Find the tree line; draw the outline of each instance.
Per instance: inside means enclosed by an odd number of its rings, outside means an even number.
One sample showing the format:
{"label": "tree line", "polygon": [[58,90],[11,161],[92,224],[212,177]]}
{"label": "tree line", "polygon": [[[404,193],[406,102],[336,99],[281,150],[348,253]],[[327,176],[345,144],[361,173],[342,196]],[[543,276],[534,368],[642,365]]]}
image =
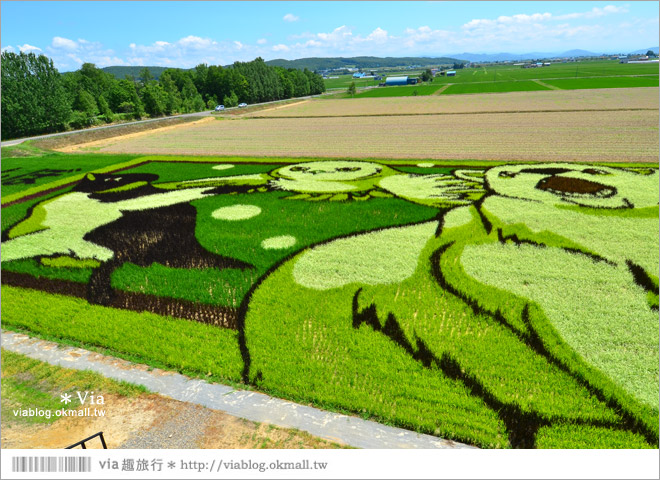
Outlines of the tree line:
{"label": "tree line", "polygon": [[167,68],[156,81],[147,68],[143,68],[138,78],[130,76],[120,80],[89,63],[84,63],[79,70],[60,74],[49,57],[32,53],[3,52],[1,58],[2,140],[60,131],[125,120],[165,116],[180,113],[190,113],[212,108],[219,104],[232,107],[244,102],[249,104],[319,94],[325,91],[323,78],[307,69],[299,70],[267,65],[261,57],[249,62],[236,62],[229,67],[201,64],[190,70]]}

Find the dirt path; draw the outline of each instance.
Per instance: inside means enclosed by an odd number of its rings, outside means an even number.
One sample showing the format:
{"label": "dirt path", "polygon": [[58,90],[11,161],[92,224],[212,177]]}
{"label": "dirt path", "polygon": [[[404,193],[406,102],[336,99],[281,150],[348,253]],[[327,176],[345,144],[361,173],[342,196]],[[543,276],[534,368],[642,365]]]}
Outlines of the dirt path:
{"label": "dirt path", "polygon": [[[111,395],[105,395],[105,417],[71,417],[61,418],[51,424],[28,424],[17,422],[3,416],[2,427],[2,448],[32,448],[61,449],[102,430],[108,449],[162,449],[203,449],[302,448],[341,448],[338,443],[322,440],[300,431],[279,428],[271,424],[254,422],[191,403],[178,401],[154,394],[145,394],[133,398]],[[101,441],[97,438],[86,444],[87,448],[101,448]]]}
{"label": "dirt path", "polygon": [[533,80],[533,81],[538,84],[544,87],[548,88],[552,90],[561,90],[560,88],[543,82],[543,81],[536,79]]}
{"label": "dirt path", "polygon": [[[280,106],[264,109],[254,113],[262,114],[261,113],[269,111],[282,109],[290,107],[296,105],[300,105],[308,102],[311,100],[302,100],[304,101],[295,102],[287,104]],[[248,111],[248,114],[245,116],[250,116]]]}
{"label": "dirt path", "polygon": [[[196,431],[207,432],[205,416],[211,416],[210,409],[254,422],[272,424],[283,428],[300,430],[330,442],[339,443],[360,448],[473,448],[466,445],[432,436],[384,425],[356,417],[333,413],[279,399],[257,392],[239,390],[219,384],[210,384],[202,380],[189,378],[179,374],[152,368],[78,348],[64,347],[52,342],[31,338],[26,335],[2,331],[2,348],[54,365],[80,370],[90,370],[112,379],[143,386],[152,391],[187,404],[186,409],[172,407],[170,411],[183,416],[176,420],[167,421],[168,413],[146,406],[131,406],[130,411],[139,412],[137,417],[130,421],[139,422],[130,426],[131,430],[144,430],[143,421],[158,428],[149,435],[134,440],[117,435],[119,446],[126,442],[134,448],[139,445],[161,444],[165,441],[179,441],[181,445],[197,445],[207,437],[214,438],[217,446],[222,438],[204,434],[196,435]],[[209,431],[224,431],[223,422]],[[178,440],[169,440],[178,432]],[[149,412],[142,416],[141,411]],[[100,424],[93,427],[101,429]]]}
{"label": "dirt path", "polygon": [[453,84],[448,84],[442,87],[432,94],[431,94],[432,96],[437,95],[441,95],[442,93],[443,92]]}
{"label": "dirt path", "polygon": [[164,132],[209,122],[215,121],[215,117],[206,116],[197,121],[158,128],[149,130],[126,134],[115,138],[108,138],[79,144],[71,145],[55,148],[53,150],[66,153],[76,152],[93,149],[94,147],[112,145],[113,140],[122,139],[130,139],[150,134]]}

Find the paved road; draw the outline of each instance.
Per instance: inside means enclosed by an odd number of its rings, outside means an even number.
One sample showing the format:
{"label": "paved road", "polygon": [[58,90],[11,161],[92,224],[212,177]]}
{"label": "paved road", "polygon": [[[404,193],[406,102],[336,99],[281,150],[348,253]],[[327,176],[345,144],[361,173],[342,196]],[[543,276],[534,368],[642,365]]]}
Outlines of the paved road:
{"label": "paved road", "polygon": [[182,375],[157,369],[149,371],[146,366],[133,364],[127,361],[77,348],[60,346],[55,343],[32,338],[26,335],[2,331],[2,348],[55,365],[81,370],[91,370],[110,378],[144,386],[151,391],[182,401],[200,405],[239,417],[258,422],[266,422],[277,426],[302,430],[324,439],[360,448],[397,448],[436,449],[451,448],[474,448],[464,444],[388,426],[346,415],[337,414],[271,397],[257,392],[239,390],[219,384],[211,384],[199,379],[192,379]]}
{"label": "paved road", "polygon": [[[28,137],[1,142],[0,147],[6,147],[20,144],[26,141],[73,134],[75,133],[86,132],[97,130],[116,128],[128,125],[153,122],[167,120],[165,119],[188,117],[202,117],[211,115],[214,111],[201,111],[203,112],[198,112],[176,115],[168,117],[163,117],[129,122],[113,125],[109,125],[71,131],[50,134]],[[292,100],[294,99],[286,99],[284,100],[280,100],[251,104],[249,106],[256,106],[281,103],[281,102]],[[312,95],[314,96],[299,97],[294,100],[303,100],[321,96],[319,95]],[[238,109],[238,107],[224,109],[227,111]]]}

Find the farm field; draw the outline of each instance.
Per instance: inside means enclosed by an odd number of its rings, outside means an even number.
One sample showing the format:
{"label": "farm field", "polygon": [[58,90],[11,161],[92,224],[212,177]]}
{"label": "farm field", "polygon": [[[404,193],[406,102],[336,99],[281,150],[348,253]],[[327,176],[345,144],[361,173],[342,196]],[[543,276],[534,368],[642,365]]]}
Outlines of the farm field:
{"label": "farm field", "polygon": [[[55,154],[31,164],[24,159],[3,159],[4,181],[15,181],[9,194],[3,190],[2,255],[3,327],[208,379],[238,384],[284,398],[356,415],[486,448],[658,448],[658,163],[537,163],[404,160],[376,161],[298,159],[273,155],[263,158],[160,157],[138,156],[109,165],[110,156],[86,154],[95,169],[65,170],[78,156]],[[260,124],[258,119],[211,122],[211,126]],[[37,186],[28,180],[47,168],[55,171]]]}
{"label": "farm field", "polygon": [[[536,91],[550,89],[554,86],[553,81],[559,81],[555,88],[581,89],[647,87],[658,86],[658,64],[621,64],[613,61],[556,63],[546,67],[523,68],[519,66],[503,65],[458,69],[455,77],[436,76],[431,84],[416,86],[376,88],[360,92],[355,97],[378,97],[423,95],[432,94],[442,88],[448,87],[438,93],[445,95],[523,91]],[[360,84],[356,82],[357,87],[375,86],[378,82]],[[417,75],[405,72],[401,75]],[[342,95],[343,99],[349,95]],[[416,88],[418,93],[413,94]]]}
{"label": "farm field", "polygon": [[[281,157],[384,158],[575,161],[658,161],[657,110],[623,111],[602,111],[597,115],[583,111],[439,115],[427,116],[419,115],[408,117],[403,123],[399,117],[387,116],[367,118],[244,118],[198,124],[168,132],[156,132],[129,139],[116,138],[95,145],[94,149],[102,153],[125,154],[243,155]],[[396,135],[382,135],[389,131],[396,131]]]}
{"label": "farm field", "polygon": [[643,75],[657,77],[659,73],[659,63],[643,64],[621,64],[616,61],[591,61],[585,62],[554,63],[548,67],[526,68],[519,66],[506,65],[459,69],[455,77],[436,76],[433,83],[464,83],[510,81],[555,79],[560,78],[585,79],[597,77],[623,78],[629,76]]}
{"label": "farm field", "polygon": [[394,97],[401,96],[425,96],[433,94],[443,86],[438,85],[412,85],[408,86],[395,86],[383,88],[376,88],[370,89],[360,92],[355,95],[355,98]]}
{"label": "farm field", "polygon": [[511,92],[499,95],[477,94],[471,96],[468,102],[465,97],[449,95],[434,95],[421,98],[407,97],[399,98],[395,97],[372,99],[355,98],[348,101],[342,101],[323,99],[315,99],[290,106],[246,114],[244,117],[316,117],[341,116],[401,115],[463,113],[582,110],[587,111],[600,110],[659,109],[658,88],[621,88],[616,90],[610,89],[596,89],[576,91],[567,90],[559,91]]}
{"label": "farm field", "polygon": [[559,79],[547,80],[546,84],[562,89],[579,89],[602,88],[642,87],[657,87],[659,82],[657,76],[640,76],[638,77],[624,77],[616,78],[612,77],[581,79]]}
{"label": "farm field", "polygon": [[534,81],[528,80],[521,80],[523,81],[507,82],[466,83],[449,85],[442,93],[442,95],[470,94],[489,93],[516,92],[519,91],[530,91],[549,90],[549,88]]}

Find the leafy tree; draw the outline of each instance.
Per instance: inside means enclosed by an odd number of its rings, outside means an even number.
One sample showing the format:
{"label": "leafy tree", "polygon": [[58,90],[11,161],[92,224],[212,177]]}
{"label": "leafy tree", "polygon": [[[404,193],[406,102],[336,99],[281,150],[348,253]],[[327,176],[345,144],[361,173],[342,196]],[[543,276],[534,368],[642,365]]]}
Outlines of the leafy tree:
{"label": "leafy tree", "polygon": [[110,123],[114,120],[114,116],[109,106],[108,102],[103,95],[98,98],[98,107],[101,114],[106,122]]}
{"label": "leafy tree", "polygon": [[166,96],[165,101],[165,114],[170,115],[181,110],[182,101],[180,93],[174,81],[169,73],[163,72],[160,78],[160,84],[162,87]]}
{"label": "leafy tree", "polygon": [[429,82],[433,80],[433,74],[431,70],[429,69],[427,69],[422,73],[421,78],[423,82]]}
{"label": "leafy tree", "polygon": [[64,129],[71,115],[71,108],[63,84],[61,75],[54,66],[52,60],[43,55],[36,56],[32,53],[22,53],[3,52],[1,56],[1,97],[2,139],[13,138]]}
{"label": "leafy tree", "polygon": [[154,78],[150,71],[147,67],[143,67],[145,68],[142,68],[139,74],[139,80],[143,87],[150,83]]}
{"label": "leafy tree", "polygon": [[233,92],[231,92],[229,96],[225,96],[223,99],[223,103],[225,107],[229,108],[237,106],[239,102],[238,99],[237,95]]}
{"label": "leafy tree", "polygon": [[347,90],[347,94],[351,95],[352,98],[355,95],[356,91],[356,87],[355,82],[351,82]]}
{"label": "leafy tree", "polygon": [[655,57],[656,55],[654,51],[650,50],[649,49],[646,53],[646,56],[651,57]]}
{"label": "leafy tree", "polygon": [[[108,101],[111,109],[115,112],[130,113],[136,113],[142,111],[142,106],[137,92],[135,83],[131,80],[125,79],[114,83],[108,95]],[[127,103],[133,104],[130,112],[127,111]]]}
{"label": "leafy tree", "polygon": [[85,114],[89,118],[93,117],[99,113],[99,109],[96,102],[94,98],[88,91],[80,89],[73,104],[73,109],[81,112]]}
{"label": "leafy tree", "polygon": [[145,112],[152,117],[155,117],[164,115],[167,107],[167,95],[162,86],[155,81],[152,81],[145,85],[142,91],[142,100]]}

